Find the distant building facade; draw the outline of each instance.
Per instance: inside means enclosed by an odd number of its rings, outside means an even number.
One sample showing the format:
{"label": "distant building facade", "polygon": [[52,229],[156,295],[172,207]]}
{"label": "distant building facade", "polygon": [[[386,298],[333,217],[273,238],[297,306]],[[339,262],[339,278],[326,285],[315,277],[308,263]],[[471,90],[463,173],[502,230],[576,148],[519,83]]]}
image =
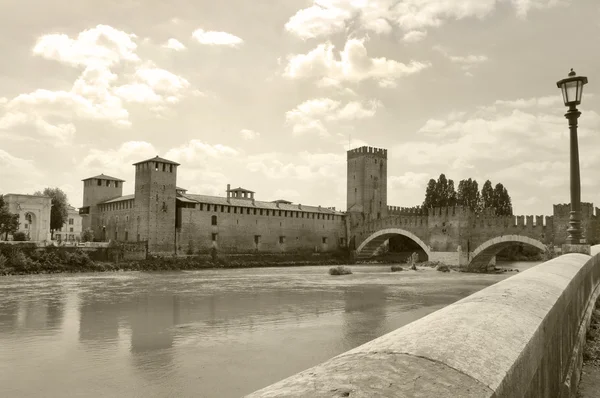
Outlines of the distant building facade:
{"label": "distant building facade", "polygon": [[80,241],[81,237],[82,229],[82,218],[78,210],[72,206],[68,205],[67,208],[68,216],[66,221],[61,228],[54,232],[54,239],[60,241],[65,241],[69,242]]}
{"label": "distant building facade", "polygon": [[332,208],[294,204],[286,200],[259,201],[254,198],[254,192],[243,188],[230,189],[228,184],[226,197],[191,194],[176,185],[179,163],[158,157],[135,163],[135,189],[133,195],[122,195],[123,180],[103,174],[83,180],[84,186],[84,204],[80,210],[84,230],[91,227],[97,240],[136,241],[147,241],[150,253],[193,253],[214,249],[229,253],[310,251],[314,252],[333,251],[346,244],[345,214]]}
{"label": "distant building facade", "polygon": [[22,232],[32,241],[47,241],[51,240],[50,227],[51,198],[46,196],[40,196],[20,194],[13,194],[9,193],[4,195],[4,199],[8,206],[8,212],[19,215],[19,227],[18,232]]}

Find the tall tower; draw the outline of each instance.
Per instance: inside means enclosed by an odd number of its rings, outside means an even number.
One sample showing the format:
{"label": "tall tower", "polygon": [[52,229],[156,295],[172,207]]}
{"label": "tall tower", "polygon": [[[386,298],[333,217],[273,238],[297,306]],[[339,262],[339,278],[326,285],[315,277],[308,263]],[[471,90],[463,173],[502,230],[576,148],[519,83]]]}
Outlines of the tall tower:
{"label": "tall tower", "polygon": [[365,146],[347,151],[347,212],[353,214],[353,219],[362,214],[362,220],[367,221],[385,217],[387,214],[387,150],[378,148]]}
{"label": "tall tower", "polygon": [[157,156],[154,158],[135,163],[135,199],[134,203],[135,217],[131,228],[137,236],[137,240],[141,241],[148,240],[149,251],[157,253],[175,253],[176,184],[178,163]]}
{"label": "tall tower", "polygon": [[100,237],[102,227],[99,220],[99,213],[97,205],[105,201],[116,198],[121,197],[122,193],[124,180],[102,174],[96,176],[87,178],[82,180],[84,185],[83,190],[83,204],[79,211],[82,218],[82,230],[92,229],[96,237]]}

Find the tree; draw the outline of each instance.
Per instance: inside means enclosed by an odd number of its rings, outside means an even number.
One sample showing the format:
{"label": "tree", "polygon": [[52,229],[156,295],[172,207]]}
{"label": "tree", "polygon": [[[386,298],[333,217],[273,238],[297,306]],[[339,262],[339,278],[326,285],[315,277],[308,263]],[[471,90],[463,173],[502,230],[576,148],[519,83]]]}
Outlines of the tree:
{"label": "tree", "polygon": [[496,210],[496,215],[503,216],[509,216],[513,215],[511,200],[510,196],[506,188],[501,183],[497,183],[494,189],[493,196],[493,206]]}
{"label": "tree", "polygon": [[480,201],[480,195],[477,181],[470,178],[467,180],[460,180],[457,193],[457,205],[466,207],[470,209],[475,212],[478,210],[478,206]]}
{"label": "tree", "polygon": [[8,211],[8,206],[4,200],[3,195],[0,195],[0,236],[4,235],[4,240],[8,240],[8,234],[13,234],[17,232],[19,227],[19,218],[18,214],[13,214]]}
{"label": "tree", "polygon": [[82,232],[81,239],[82,242],[93,242],[94,238],[94,233],[92,229],[90,227]]}
{"label": "tree", "polygon": [[489,209],[494,207],[494,191],[490,180],[486,180],[482,188],[480,198],[480,208],[481,210],[485,209]]}
{"label": "tree", "polygon": [[423,203],[423,208],[443,207],[448,206],[454,206],[456,203],[456,193],[453,180],[448,180],[444,174],[440,174],[438,180],[430,179],[426,190],[425,199]]}
{"label": "tree", "polygon": [[68,212],[67,207],[68,203],[67,196],[60,188],[51,188],[47,187],[41,192],[37,191],[33,195],[42,196],[47,196],[51,197],[51,203],[50,226],[52,237],[53,238],[54,231],[60,229],[66,222],[68,218]]}
{"label": "tree", "polygon": [[436,182],[434,179],[430,179],[427,186],[426,190],[425,197],[422,207],[426,209],[430,208],[435,207],[439,200],[438,199],[436,189]]}

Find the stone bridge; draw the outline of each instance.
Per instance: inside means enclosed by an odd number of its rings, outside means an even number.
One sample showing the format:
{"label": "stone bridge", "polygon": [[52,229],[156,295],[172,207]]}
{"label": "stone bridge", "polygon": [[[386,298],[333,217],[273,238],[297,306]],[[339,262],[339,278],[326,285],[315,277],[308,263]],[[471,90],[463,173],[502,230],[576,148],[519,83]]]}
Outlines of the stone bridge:
{"label": "stone bridge", "polygon": [[[600,246],[591,249],[592,256],[581,254],[565,254],[501,281],[394,331],[247,396],[252,398],[283,397],[462,397],[466,398],[561,397],[575,397],[581,373],[583,351],[592,313],[600,293]],[[481,247],[480,254],[497,244],[491,242]]]}
{"label": "stone bridge", "polygon": [[420,254],[421,260],[440,261],[450,265],[458,265],[472,271],[482,271],[494,262],[496,254],[507,247],[518,244],[534,247],[545,253],[553,245],[563,243],[555,241],[553,216],[496,216],[488,211],[476,216],[469,208],[457,207],[434,208],[426,211],[415,209],[401,209],[390,207],[387,217],[366,222],[357,222],[350,226],[350,247],[355,251],[356,259],[365,259],[375,254],[386,241],[399,237],[405,240],[409,240]]}

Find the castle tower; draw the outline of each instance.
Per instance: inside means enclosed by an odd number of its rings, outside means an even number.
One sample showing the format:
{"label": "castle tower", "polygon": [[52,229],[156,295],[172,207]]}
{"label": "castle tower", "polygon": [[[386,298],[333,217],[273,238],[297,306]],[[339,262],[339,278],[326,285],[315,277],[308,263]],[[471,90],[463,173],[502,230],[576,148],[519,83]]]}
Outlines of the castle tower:
{"label": "castle tower", "polygon": [[82,180],[84,185],[83,190],[83,205],[79,211],[82,218],[82,231],[91,228],[98,237],[99,230],[99,213],[97,205],[102,202],[122,196],[122,193],[124,180],[102,174],[96,176],[87,178]]}
{"label": "castle tower", "polygon": [[157,156],[154,158],[135,163],[135,200],[134,204],[135,218],[132,225],[132,229],[137,236],[135,240],[148,241],[149,251],[157,253],[173,253],[175,249],[176,191],[177,169],[178,163]]}
{"label": "castle tower", "polygon": [[347,211],[354,214],[354,218],[360,213],[364,221],[385,217],[387,214],[387,150],[378,148],[365,146],[347,151]]}

